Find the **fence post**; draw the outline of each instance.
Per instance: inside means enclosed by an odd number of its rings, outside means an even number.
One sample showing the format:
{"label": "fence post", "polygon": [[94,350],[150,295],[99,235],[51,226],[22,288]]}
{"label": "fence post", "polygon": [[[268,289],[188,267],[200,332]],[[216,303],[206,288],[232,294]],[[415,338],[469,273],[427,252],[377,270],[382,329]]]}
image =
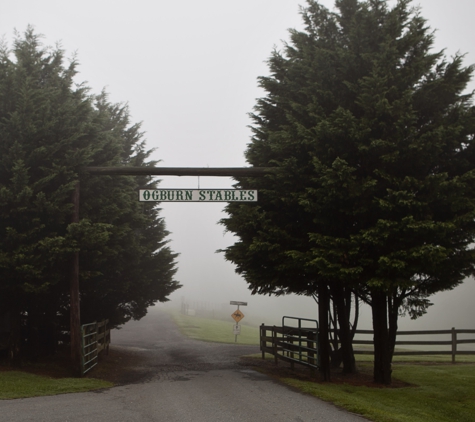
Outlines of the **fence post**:
{"label": "fence post", "polygon": [[316,376],[315,370],[315,366],[318,366],[317,358],[318,350],[317,352],[316,334],[310,331],[307,335],[307,347],[312,350],[308,351],[308,357],[307,355],[308,362],[312,365],[311,368],[311,372],[312,376]]}
{"label": "fence post", "polygon": [[457,335],[456,331],[454,327],[452,327],[452,364],[455,364],[457,348]]}
{"label": "fence post", "polygon": [[274,324],[272,331],[272,340],[274,359],[276,365],[278,363],[277,350],[277,343],[276,328]]}
{"label": "fence post", "polygon": [[[312,349],[316,349],[314,339],[315,337],[313,333],[309,331],[307,334],[307,348]],[[313,365],[316,365],[315,353],[313,350],[309,350],[307,354],[307,358],[309,363]]]}
{"label": "fence post", "polygon": [[288,343],[290,343],[290,352],[289,351],[287,355],[289,356],[290,353],[290,357],[292,359],[290,363],[291,368],[293,371],[295,367],[294,362],[295,357],[294,350],[294,342],[293,338],[289,340],[288,337],[289,335],[293,337],[294,334],[292,330],[291,330],[286,333],[287,337],[285,340],[287,340]]}
{"label": "fence post", "polygon": [[265,338],[266,331],[264,329],[264,323],[262,323],[260,327],[260,346],[262,354],[262,359],[265,359],[265,349],[266,343],[264,338]]}

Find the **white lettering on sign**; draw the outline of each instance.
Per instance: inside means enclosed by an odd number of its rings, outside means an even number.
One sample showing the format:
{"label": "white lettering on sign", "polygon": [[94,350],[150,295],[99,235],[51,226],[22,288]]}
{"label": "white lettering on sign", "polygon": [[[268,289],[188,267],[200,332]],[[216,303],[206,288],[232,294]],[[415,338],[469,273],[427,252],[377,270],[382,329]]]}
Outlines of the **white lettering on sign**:
{"label": "white lettering on sign", "polygon": [[214,189],[159,189],[155,190],[139,190],[139,201],[146,202],[257,202],[257,190],[244,190],[226,189],[222,190]]}

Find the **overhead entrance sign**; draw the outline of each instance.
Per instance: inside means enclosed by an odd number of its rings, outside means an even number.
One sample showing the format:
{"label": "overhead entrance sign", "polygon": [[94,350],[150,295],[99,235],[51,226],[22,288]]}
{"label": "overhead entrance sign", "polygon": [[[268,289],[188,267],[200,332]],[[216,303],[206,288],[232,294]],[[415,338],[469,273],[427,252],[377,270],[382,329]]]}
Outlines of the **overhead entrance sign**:
{"label": "overhead entrance sign", "polygon": [[139,190],[139,201],[144,202],[257,202],[258,190],[215,189],[157,189],[153,190]]}

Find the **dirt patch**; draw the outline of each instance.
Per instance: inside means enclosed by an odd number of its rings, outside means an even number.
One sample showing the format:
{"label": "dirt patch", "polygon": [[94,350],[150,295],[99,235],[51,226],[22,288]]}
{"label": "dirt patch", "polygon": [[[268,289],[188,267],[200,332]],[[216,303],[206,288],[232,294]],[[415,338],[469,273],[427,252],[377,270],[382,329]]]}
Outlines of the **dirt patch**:
{"label": "dirt patch", "polygon": [[46,356],[31,360],[24,358],[14,363],[16,364],[10,364],[6,358],[0,359],[0,372],[5,371],[20,371],[53,378],[63,378],[72,377],[73,375],[70,357],[69,350],[60,350],[53,356]]}
{"label": "dirt patch", "polygon": [[123,385],[143,382],[153,375],[152,368],[149,367],[146,356],[142,353],[124,348],[110,347],[109,354],[101,357],[98,365],[85,375],[87,377],[101,379],[112,383],[116,385]]}
{"label": "dirt patch", "polygon": [[[111,348],[108,355],[101,355],[99,359],[99,364],[95,366],[92,370],[85,375],[86,378],[96,378],[111,382],[116,385],[129,384],[144,381],[150,374],[150,370],[144,370],[147,366],[143,354],[122,348]],[[25,359],[16,365],[9,365],[6,360],[0,360],[0,372],[5,371],[20,371],[53,378],[64,378],[73,377],[73,373],[71,363],[69,350],[57,352],[54,356],[40,358],[34,361],[30,361]]]}

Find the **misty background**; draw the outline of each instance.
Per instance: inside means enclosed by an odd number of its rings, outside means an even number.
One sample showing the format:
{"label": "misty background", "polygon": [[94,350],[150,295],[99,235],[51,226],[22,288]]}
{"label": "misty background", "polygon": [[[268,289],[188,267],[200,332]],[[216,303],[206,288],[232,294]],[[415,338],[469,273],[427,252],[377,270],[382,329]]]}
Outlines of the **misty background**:
{"label": "misty background", "polygon": [[[12,46],[15,30],[21,33],[31,24],[39,34],[44,34],[44,46],[60,45],[72,60],[75,56],[79,63],[76,81],[90,86],[92,94],[99,94],[104,88],[112,102],[128,103],[133,123],[141,122],[148,148],[156,149],[151,158],[160,161],[159,166],[172,167],[241,167],[247,165],[243,154],[251,135],[248,113],[252,112],[256,99],[265,95],[257,86],[257,77],[268,75],[266,61],[274,48],[280,50],[288,39],[288,28],[302,29],[299,5],[305,5],[304,0],[242,0],[238,2],[214,0],[149,1],[101,0],[74,2],[59,0],[0,0],[0,35],[8,45]],[[235,309],[229,301],[246,301],[249,306],[240,308],[248,320],[278,325],[283,315],[317,318],[317,307],[312,298],[298,296],[274,297],[251,296],[244,280],[234,272],[234,266],[216,251],[232,244],[235,240],[217,221],[227,216],[223,213],[224,203],[161,203],[161,216],[165,218],[172,250],[179,253],[177,279],[184,286],[171,295],[169,304],[156,306],[180,306],[182,301],[229,309],[229,316]],[[412,3],[421,6],[421,13],[435,33],[435,50],[444,49],[448,58],[458,52],[466,53],[464,65],[475,64],[474,38],[472,22],[475,11],[474,0],[419,0]],[[431,299],[434,304],[425,316],[413,322],[407,317],[399,320],[399,329],[423,329],[474,328],[475,308],[472,303],[475,296],[475,282],[470,279],[454,290],[438,294]],[[234,184],[232,178],[161,177],[161,188],[230,188]],[[367,306],[362,310],[359,328],[371,328],[371,311]],[[333,0],[321,0],[321,4],[333,9]]]}

